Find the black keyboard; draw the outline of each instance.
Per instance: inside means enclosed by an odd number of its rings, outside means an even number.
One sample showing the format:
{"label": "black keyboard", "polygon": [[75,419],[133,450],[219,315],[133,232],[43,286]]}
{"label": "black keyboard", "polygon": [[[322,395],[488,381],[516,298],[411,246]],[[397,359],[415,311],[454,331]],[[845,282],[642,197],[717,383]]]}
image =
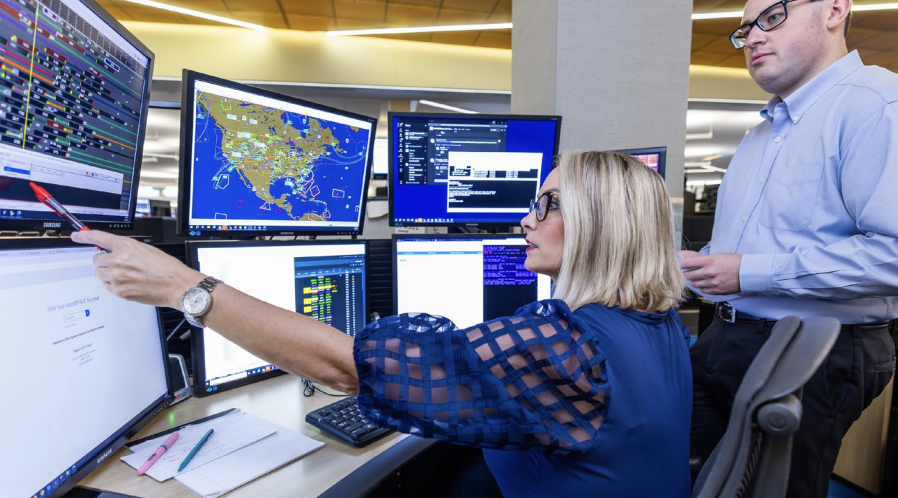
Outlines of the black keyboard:
{"label": "black keyboard", "polygon": [[355,396],[351,396],[311,412],[306,417],[306,422],[318,428],[324,432],[346,443],[356,447],[365,446],[389,434],[392,430],[377,427],[360,414]]}

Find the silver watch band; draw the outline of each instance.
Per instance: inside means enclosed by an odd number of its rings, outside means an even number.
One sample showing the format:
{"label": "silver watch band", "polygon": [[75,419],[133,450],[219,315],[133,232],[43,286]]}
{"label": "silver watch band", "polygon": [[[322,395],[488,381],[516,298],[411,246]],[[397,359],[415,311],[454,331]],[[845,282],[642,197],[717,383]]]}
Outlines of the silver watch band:
{"label": "silver watch band", "polygon": [[[221,280],[207,276],[194,287],[204,290],[210,294],[210,301],[211,299],[211,293],[216,285],[223,282]],[[204,315],[211,309],[211,301],[209,306],[203,313],[196,315],[190,314],[182,309],[185,319],[189,324],[200,329],[204,327],[200,319]],[[185,293],[185,296],[190,290],[189,288]]]}

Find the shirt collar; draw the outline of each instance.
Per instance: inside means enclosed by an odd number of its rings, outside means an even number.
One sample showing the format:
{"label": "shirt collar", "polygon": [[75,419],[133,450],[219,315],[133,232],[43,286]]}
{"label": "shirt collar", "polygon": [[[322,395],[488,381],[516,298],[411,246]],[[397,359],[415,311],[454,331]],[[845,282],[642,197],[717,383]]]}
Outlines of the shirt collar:
{"label": "shirt collar", "polygon": [[816,102],[835,85],[857,69],[864,66],[856,50],[847,54],[812,78],[784,100],[775,95],[760,112],[762,118],[770,122],[773,122],[774,109],[778,104],[783,103],[789,118],[793,123],[797,123],[810,108]]}

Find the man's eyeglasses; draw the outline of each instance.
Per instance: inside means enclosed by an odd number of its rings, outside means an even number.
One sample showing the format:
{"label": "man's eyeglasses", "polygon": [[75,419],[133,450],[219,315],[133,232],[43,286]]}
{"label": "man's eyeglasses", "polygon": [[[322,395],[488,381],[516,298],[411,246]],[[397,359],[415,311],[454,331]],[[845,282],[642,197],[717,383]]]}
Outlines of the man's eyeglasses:
{"label": "man's eyeglasses", "polygon": [[766,8],[753,22],[742,25],[731,34],[729,38],[731,42],[736,49],[744,49],[747,39],[752,28],[756,26],[763,31],[769,31],[774,29],[783,24],[786,20],[788,15],[787,4],[797,0],[782,0]]}
{"label": "man's eyeglasses", "polygon": [[547,192],[530,201],[530,210],[535,212],[537,221],[541,222],[544,221],[549,211],[559,208],[559,196],[554,192]]}

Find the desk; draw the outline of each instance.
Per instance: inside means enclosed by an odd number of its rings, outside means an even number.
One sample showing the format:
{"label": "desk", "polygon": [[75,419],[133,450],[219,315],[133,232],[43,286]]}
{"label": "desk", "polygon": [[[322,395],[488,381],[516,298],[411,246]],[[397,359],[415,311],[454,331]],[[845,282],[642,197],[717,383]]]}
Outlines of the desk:
{"label": "desk", "polygon": [[[430,446],[434,442],[395,433],[363,448],[354,448],[328,436],[304,421],[307,413],[338,399],[318,393],[311,397],[304,397],[301,379],[291,375],[284,375],[203,398],[192,397],[165,410],[135,437],[142,437],[231,408],[239,408],[248,413],[325,443],[324,447],[239,488],[226,495],[229,498],[317,497],[339,482],[344,490],[353,479],[343,480],[369,461],[389,450],[380,460],[390,462],[386,467],[380,462],[372,462],[354,476],[356,481],[361,477],[365,481],[353,483],[358,492],[345,491],[344,497],[371,489],[379,476],[371,473],[372,468],[378,469],[378,474],[387,474],[408,459]],[[80,485],[147,498],[197,498],[196,494],[173,479],[160,483],[147,476],[137,476],[135,470],[119,459],[130,451],[122,448],[82,481]]]}

